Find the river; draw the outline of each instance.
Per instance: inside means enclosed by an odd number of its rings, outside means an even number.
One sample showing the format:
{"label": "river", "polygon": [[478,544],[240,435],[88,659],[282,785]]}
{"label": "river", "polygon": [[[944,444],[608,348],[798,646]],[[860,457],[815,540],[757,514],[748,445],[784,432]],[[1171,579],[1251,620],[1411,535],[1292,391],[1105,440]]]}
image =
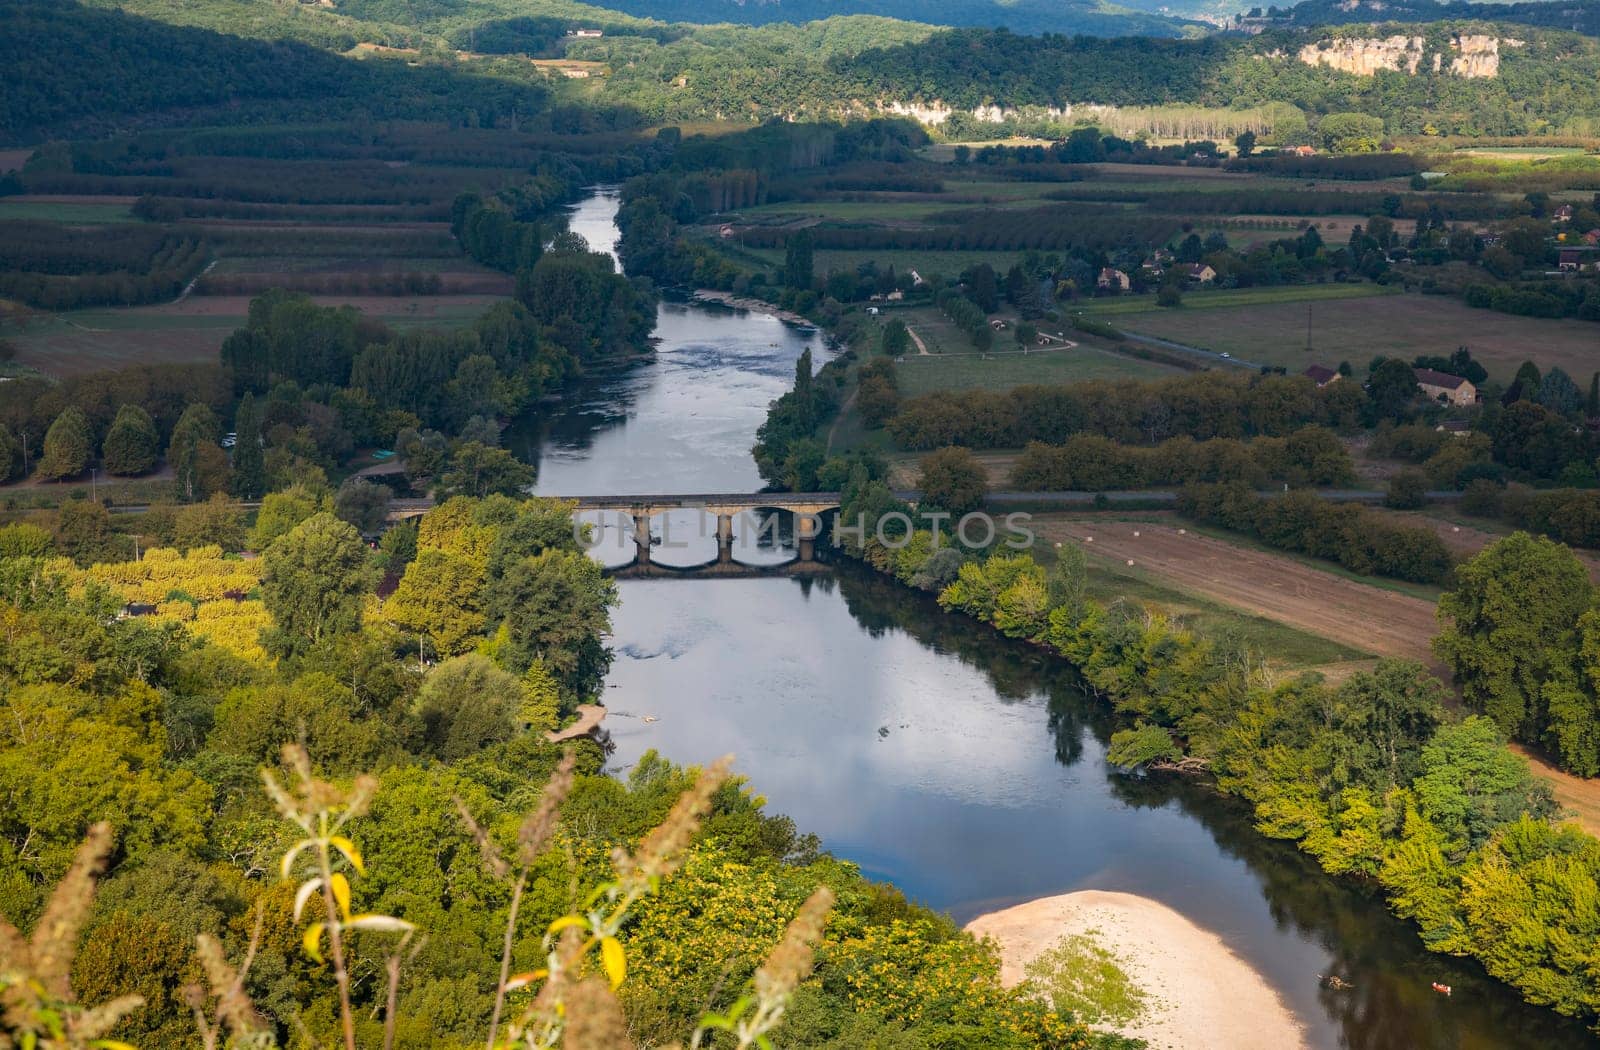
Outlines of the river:
{"label": "river", "polygon": [[[651,748],[680,763],[702,762],[731,751],[756,790],[834,853],[962,921],[995,907],[1078,889],[1112,889],[1153,897],[1214,932],[1279,990],[1316,1047],[1368,1050],[1540,1049],[1596,1046],[1582,1026],[1529,1006],[1470,962],[1434,955],[1365,888],[1328,877],[1294,847],[1258,836],[1242,806],[1190,781],[1116,775],[1102,761],[1110,725],[1061,662],[938,609],[932,601],[848,564],[821,578],[621,580],[605,699],[618,773]],[[755,313],[669,302],[660,307],[655,361],[591,379],[519,451],[539,466],[538,493],[560,495],[753,491],[760,484],[748,452],[768,402],[788,388],[800,352],[828,353],[822,335]],[[615,194],[601,189],[574,209],[570,226],[597,248],[613,247]],[[669,522],[683,549],[664,550],[655,559],[693,565],[715,549],[703,523],[690,512]],[[609,563],[624,560],[632,544],[615,534],[599,553]],[[784,551],[751,546],[736,552],[746,562],[781,558]],[[1342,993],[1320,987],[1323,973],[1340,973],[1356,986]],[[1454,986],[1450,999],[1431,991],[1433,980]]]}

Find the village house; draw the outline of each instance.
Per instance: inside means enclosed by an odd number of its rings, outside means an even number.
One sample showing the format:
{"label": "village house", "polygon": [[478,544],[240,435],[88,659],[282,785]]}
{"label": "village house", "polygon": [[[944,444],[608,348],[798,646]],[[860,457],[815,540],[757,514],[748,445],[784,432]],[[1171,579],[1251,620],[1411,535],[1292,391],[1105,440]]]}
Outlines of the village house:
{"label": "village house", "polygon": [[1568,272],[1575,272],[1597,268],[1597,257],[1593,249],[1587,248],[1562,248],[1558,254],[1558,266],[1561,271]]}
{"label": "village house", "polygon": [[1126,272],[1108,267],[1101,270],[1097,279],[1097,287],[1102,290],[1114,290],[1118,292],[1127,292],[1132,285]]}
{"label": "village house", "polygon": [[1475,385],[1464,378],[1429,369],[1414,369],[1414,375],[1419,387],[1429,398],[1457,406],[1471,406],[1477,402],[1477,391]]}
{"label": "village house", "polygon": [[1313,381],[1316,387],[1320,389],[1340,380],[1342,376],[1338,371],[1319,364],[1312,364],[1302,374]]}
{"label": "village house", "polygon": [[1214,281],[1216,277],[1216,273],[1212,267],[1203,263],[1179,264],[1176,269],[1186,280],[1198,284],[1208,284]]}

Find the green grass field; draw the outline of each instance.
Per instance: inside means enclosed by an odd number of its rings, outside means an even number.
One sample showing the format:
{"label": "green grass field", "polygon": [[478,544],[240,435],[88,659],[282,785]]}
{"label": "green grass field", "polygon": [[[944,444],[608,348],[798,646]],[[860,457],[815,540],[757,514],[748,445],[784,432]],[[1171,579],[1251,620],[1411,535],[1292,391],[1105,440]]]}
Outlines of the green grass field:
{"label": "green grass field", "polygon": [[[1188,626],[1202,635],[1217,637],[1228,633],[1243,640],[1250,648],[1265,655],[1272,665],[1283,670],[1296,670],[1371,658],[1371,654],[1266,618],[1251,615],[1162,584],[1138,570],[1091,557],[1088,564],[1088,594],[1104,604],[1120,599],[1153,604],[1179,617]],[[1034,553],[1044,563],[1053,559],[1053,549],[1041,543]]]}
{"label": "green grass field", "polygon": [[0,221],[19,220],[45,221],[72,224],[94,224],[136,222],[128,206],[120,203],[64,203],[41,201],[19,201],[0,198]]}
{"label": "green grass field", "polygon": [[1169,314],[1190,311],[1368,298],[1392,294],[1390,288],[1364,282],[1355,284],[1322,284],[1191,291],[1184,293],[1182,310],[1170,310],[1157,307],[1151,295],[1110,297],[1085,300],[1072,307],[1091,316],[1111,318]]}
{"label": "green grass field", "polygon": [[992,353],[986,356],[974,354],[931,356],[908,355],[895,369],[902,397],[912,397],[938,390],[984,389],[1000,391],[1026,384],[1053,384],[1089,380],[1136,378],[1142,379],[1177,373],[1178,369],[1081,344],[1076,348],[1045,351]]}
{"label": "green grass field", "polygon": [[[1419,354],[1448,354],[1465,345],[1497,381],[1508,383],[1523,360],[1532,360],[1543,369],[1558,365],[1582,381],[1600,367],[1600,327],[1591,321],[1527,318],[1468,307],[1451,298],[1415,295],[1343,298],[1284,298],[1275,302],[1216,302],[1211,309],[1199,294],[1186,297],[1183,308],[1116,311],[1094,310],[1127,331],[1159,337],[1297,371],[1315,362],[1331,366],[1346,359],[1360,370],[1376,355],[1413,357]],[[1305,351],[1309,304],[1312,352]],[[1365,286],[1313,286],[1320,288],[1360,288]],[[1266,289],[1270,293],[1295,289]]]}

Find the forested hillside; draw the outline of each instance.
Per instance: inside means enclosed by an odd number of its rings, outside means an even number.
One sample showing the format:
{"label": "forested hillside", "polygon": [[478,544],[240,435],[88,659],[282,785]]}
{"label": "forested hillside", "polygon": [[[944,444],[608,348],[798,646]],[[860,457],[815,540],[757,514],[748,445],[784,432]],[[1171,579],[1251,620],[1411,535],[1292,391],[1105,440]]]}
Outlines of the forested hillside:
{"label": "forested hillside", "polygon": [[[954,29],[862,15],[759,26],[672,26],[580,5],[545,5],[521,15],[501,0],[403,5],[383,0],[349,0],[332,11],[267,4],[175,4],[167,0],[125,0],[123,12],[25,1],[6,7],[0,55],[17,74],[0,87],[0,133],[20,140],[73,129],[92,116],[97,126],[157,121],[203,122],[226,109],[230,123],[294,118],[322,108],[304,100],[329,100],[372,117],[420,117],[470,125],[501,125],[561,102],[604,112],[612,125],[837,118],[907,112],[955,137],[979,137],[1107,119],[1102,107],[1186,106],[1231,111],[1285,103],[1300,110],[1313,130],[1325,114],[1358,113],[1383,120],[1382,135],[1589,135],[1600,120],[1600,43],[1576,34],[1476,20],[1291,29],[1191,40],[1018,34],[1004,29]],[[166,24],[169,20],[259,39],[259,43]],[[363,62],[329,55],[362,45]],[[604,35],[577,37],[579,27]]]}
{"label": "forested hillside", "polygon": [[1272,22],[1298,26],[1342,25],[1358,23],[1406,21],[1421,22],[1451,19],[1480,19],[1573,31],[1589,35],[1600,34],[1600,3],[1595,0],[1533,0],[1517,3],[1477,3],[1463,0],[1441,3],[1436,0],[1354,0],[1304,0],[1290,8],[1256,8],[1249,12],[1247,24],[1255,22],[1258,16]]}
{"label": "forested hillside", "polygon": [[1075,33],[1102,36],[1138,35],[1178,36],[1201,31],[1202,27],[1154,12],[1156,5],[1148,5],[1149,11],[1098,0],[1020,0],[1014,3],[997,0],[752,0],[713,0],[709,3],[690,0],[616,0],[613,6],[636,15],[676,22],[701,23],[727,22],[758,25],[780,22],[800,23],[851,14],[867,14],[944,26],[1004,26],[1018,33]]}
{"label": "forested hillside", "polygon": [[212,122],[244,123],[325,118],[331,111],[374,118],[461,119],[470,112],[477,122],[493,123],[516,112],[529,115],[544,106],[546,91],[535,83],[463,74],[446,68],[385,62],[354,62],[301,43],[252,41],[64,3],[23,2],[7,4],[0,16],[0,63],[8,72],[0,81],[0,139],[26,140],[46,131],[88,130],[138,122]]}

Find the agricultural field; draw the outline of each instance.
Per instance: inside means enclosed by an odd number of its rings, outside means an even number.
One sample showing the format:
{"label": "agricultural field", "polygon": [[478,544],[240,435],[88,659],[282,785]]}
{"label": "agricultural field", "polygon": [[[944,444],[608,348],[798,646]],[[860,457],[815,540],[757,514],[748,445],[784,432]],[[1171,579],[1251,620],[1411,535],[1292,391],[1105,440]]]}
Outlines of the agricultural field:
{"label": "agricultural field", "polygon": [[131,199],[118,198],[101,200],[85,197],[69,199],[55,199],[44,197],[19,196],[0,199],[0,221],[27,220],[82,225],[137,222],[130,209]]}
{"label": "agricultural field", "polygon": [[[1360,369],[1376,355],[1412,357],[1421,354],[1446,354],[1465,344],[1496,381],[1508,383],[1522,362],[1531,359],[1543,369],[1558,365],[1574,376],[1586,377],[1600,367],[1600,332],[1592,321],[1529,318],[1469,307],[1451,298],[1407,294],[1388,297],[1381,304],[1365,301],[1366,296],[1304,298],[1309,288],[1264,289],[1284,294],[1278,302],[1247,302],[1205,308],[1205,295],[1189,295],[1181,309],[1162,310],[1147,302],[1145,310],[1122,310],[1123,302],[1093,308],[1125,331],[1167,339],[1298,372],[1314,362],[1332,366],[1345,359]],[[1306,352],[1308,302],[1310,306],[1312,351]]]}
{"label": "agricultural field", "polygon": [[[1172,571],[1190,558],[1227,560],[1228,551],[1211,549],[1218,542],[1194,534],[1179,535],[1174,520],[1121,519],[1107,514],[1088,518],[1065,515],[1036,515],[1030,525],[1036,534],[1035,547],[1047,561],[1056,541],[1094,539],[1083,544],[1089,559],[1091,596],[1105,602],[1120,600],[1151,603],[1167,610],[1202,635],[1234,634],[1265,654],[1274,667],[1285,672],[1312,669],[1337,677],[1386,654],[1383,644],[1328,628],[1337,618],[1319,621],[1313,617],[1283,615],[1295,603],[1272,600],[1270,583],[1259,596],[1241,598],[1241,590],[1205,581],[1204,572]],[[1392,611],[1394,622],[1408,625],[1415,614],[1401,604]],[[1294,567],[1299,570],[1291,589],[1316,577],[1317,569]],[[1273,565],[1244,565],[1245,574],[1272,575]]]}
{"label": "agricultural field", "polygon": [[1055,384],[1087,380],[1141,379],[1176,373],[1180,370],[1163,364],[1134,358],[1097,347],[1082,344],[1069,348],[1022,351],[1010,347],[981,354],[974,352],[937,355],[908,354],[895,368],[901,396],[912,397],[939,390],[987,389],[1004,390],[1026,384]]}
{"label": "agricultural field", "polygon": [[[0,328],[0,336],[17,349],[11,367],[62,377],[143,364],[185,364],[213,362],[223,341],[247,319],[248,296],[192,296],[181,302],[143,307],[80,310],[61,314],[31,314],[25,323],[10,323]],[[461,326],[479,315],[496,298],[482,295],[444,295],[417,297],[331,296],[313,296],[321,305],[350,305],[396,328]]]}

